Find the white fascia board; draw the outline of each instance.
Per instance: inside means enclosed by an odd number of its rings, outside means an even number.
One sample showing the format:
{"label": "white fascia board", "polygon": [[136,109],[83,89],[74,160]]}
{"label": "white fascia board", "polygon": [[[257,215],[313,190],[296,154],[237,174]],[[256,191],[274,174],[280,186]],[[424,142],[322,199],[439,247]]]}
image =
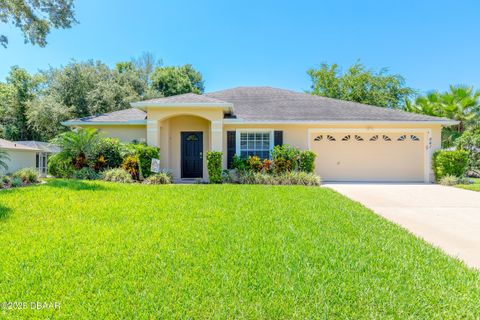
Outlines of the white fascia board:
{"label": "white fascia board", "polygon": [[99,122],[101,121],[93,122],[73,121],[69,121],[62,122],[60,123],[64,126],[74,126],[78,125],[83,126],[87,126],[92,125],[90,126],[101,125],[146,125],[146,120],[134,120],[130,121],[109,121]]}
{"label": "white fascia board", "polygon": [[336,125],[340,124],[345,125],[371,125],[392,124],[401,125],[406,124],[410,125],[414,124],[421,125],[453,125],[458,124],[458,121],[450,120],[426,121],[361,121],[339,120],[335,121],[331,120],[316,121],[304,120],[290,120],[272,121],[268,120],[258,121],[247,121],[240,119],[224,119],[223,121],[224,125],[233,124],[255,125],[270,124],[280,124],[278,125],[294,124],[303,125],[301,124],[317,125],[329,125],[327,124]]}

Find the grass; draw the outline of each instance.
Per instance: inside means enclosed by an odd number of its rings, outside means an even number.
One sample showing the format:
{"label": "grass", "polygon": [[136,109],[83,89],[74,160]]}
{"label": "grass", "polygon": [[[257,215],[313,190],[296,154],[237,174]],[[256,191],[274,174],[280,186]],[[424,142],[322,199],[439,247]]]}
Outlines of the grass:
{"label": "grass", "polygon": [[475,182],[472,184],[461,184],[455,186],[464,189],[480,192],[480,179],[471,179]]}
{"label": "grass", "polygon": [[480,273],[449,257],[363,207],[326,188],[291,186],[191,185],[146,186],[95,182],[53,180],[43,185],[0,192],[0,301],[20,301],[61,302],[60,310],[0,310],[0,318],[44,318],[49,317],[75,319],[161,318],[336,319],[478,319],[480,312]]}

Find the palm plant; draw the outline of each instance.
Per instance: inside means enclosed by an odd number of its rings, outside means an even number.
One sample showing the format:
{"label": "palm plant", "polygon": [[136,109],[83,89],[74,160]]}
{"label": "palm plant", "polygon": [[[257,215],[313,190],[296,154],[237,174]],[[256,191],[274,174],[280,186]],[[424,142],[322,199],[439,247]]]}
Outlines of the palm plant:
{"label": "palm plant", "polygon": [[89,129],[80,129],[73,131],[66,132],[56,137],[52,142],[62,148],[62,151],[58,155],[65,160],[70,161],[77,170],[82,168],[88,165],[89,161],[94,160],[95,155],[100,139],[98,131],[95,129],[87,128]]}
{"label": "palm plant", "polygon": [[10,158],[7,152],[7,151],[0,149],[0,167],[3,167],[5,170],[6,172],[8,169],[8,165],[7,165],[6,161],[10,160]]}
{"label": "palm plant", "polygon": [[405,108],[406,111],[447,118],[458,121],[458,125],[447,127],[442,130],[442,146],[447,147],[452,146],[455,140],[462,135],[465,130],[474,128],[480,126],[480,91],[474,91],[472,87],[460,86],[450,86],[450,90],[444,93],[432,92],[424,96],[417,97],[415,102],[406,101]]}

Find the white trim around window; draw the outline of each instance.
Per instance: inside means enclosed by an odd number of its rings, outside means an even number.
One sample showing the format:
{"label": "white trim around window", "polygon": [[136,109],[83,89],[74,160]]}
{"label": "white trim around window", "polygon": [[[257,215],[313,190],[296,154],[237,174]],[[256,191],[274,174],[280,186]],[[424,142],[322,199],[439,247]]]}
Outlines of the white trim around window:
{"label": "white trim around window", "polygon": [[[236,132],[236,152],[235,152],[237,156],[241,156],[241,152],[244,151],[250,151],[254,152],[256,149],[256,147],[245,150],[241,150],[241,134],[244,133],[263,133],[261,134],[268,133],[269,135],[269,147],[268,152],[270,153],[274,146],[274,129],[237,129]],[[263,152],[267,151],[266,149],[262,148],[257,151]]]}

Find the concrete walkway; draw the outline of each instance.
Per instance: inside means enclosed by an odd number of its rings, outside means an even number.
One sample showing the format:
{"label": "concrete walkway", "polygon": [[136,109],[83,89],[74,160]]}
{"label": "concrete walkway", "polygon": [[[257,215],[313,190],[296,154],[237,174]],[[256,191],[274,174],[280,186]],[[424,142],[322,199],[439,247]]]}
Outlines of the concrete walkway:
{"label": "concrete walkway", "polygon": [[480,192],[469,191],[456,188],[429,184],[377,184],[360,183],[356,184],[327,184],[325,185],[348,197],[361,203],[383,217],[402,226],[433,245],[441,248],[447,253],[464,261],[470,266],[480,269]]}

